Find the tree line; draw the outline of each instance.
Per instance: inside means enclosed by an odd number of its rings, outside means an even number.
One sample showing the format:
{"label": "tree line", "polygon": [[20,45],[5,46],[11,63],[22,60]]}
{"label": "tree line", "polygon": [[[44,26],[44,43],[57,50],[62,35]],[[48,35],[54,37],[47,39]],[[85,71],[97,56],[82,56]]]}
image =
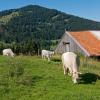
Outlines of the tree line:
{"label": "tree line", "polygon": [[[68,31],[73,31],[92,30],[99,30],[100,28],[100,22],[97,22],[86,19],[71,15],[52,9],[50,9],[42,7],[35,5],[31,5],[17,9],[13,9],[0,12],[0,19],[1,17],[0,24],[0,52],[2,52],[2,49],[7,48],[12,48],[15,53],[17,54],[21,53],[26,54],[38,54],[36,53],[41,52],[42,49],[54,49],[58,42],[58,39],[62,39],[61,38],[64,33],[65,28]],[[55,41],[52,41],[53,40]]]}

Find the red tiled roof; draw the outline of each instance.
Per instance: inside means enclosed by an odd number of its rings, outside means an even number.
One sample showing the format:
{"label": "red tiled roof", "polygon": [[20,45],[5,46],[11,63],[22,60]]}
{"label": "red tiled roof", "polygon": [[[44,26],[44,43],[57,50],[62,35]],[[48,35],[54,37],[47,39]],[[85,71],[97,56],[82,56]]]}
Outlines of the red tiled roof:
{"label": "red tiled roof", "polygon": [[88,53],[92,56],[100,56],[100,40],[99,40],[89,31],[82,31],[78,32],[69,32],[71,36],[75,39],[76,39],[76,40],[84,49],[88,51]]}

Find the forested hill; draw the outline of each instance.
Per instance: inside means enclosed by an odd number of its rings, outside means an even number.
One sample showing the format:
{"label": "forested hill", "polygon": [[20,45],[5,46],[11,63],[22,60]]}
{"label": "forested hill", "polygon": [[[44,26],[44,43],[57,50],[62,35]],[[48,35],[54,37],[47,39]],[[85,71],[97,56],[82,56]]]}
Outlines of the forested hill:
{"label": "forested hill", "polygon": [[69,31],[88,30],[100,30],[100,22],[93,21],[75,16],[71,15],[52,9],[45,8],[37,5],[31,5],[17,9],[13,9],[0,12],[0,50],[1,50],[4,48],[10,47],[17,53],[21,52],[22,53],[37,53],[35,52],[39,49],[40,51],[42,48],[47,49],[51,49],[51,46],[56,44],[56,42],[52,40],[55,40],[60,39],[65,29]]}

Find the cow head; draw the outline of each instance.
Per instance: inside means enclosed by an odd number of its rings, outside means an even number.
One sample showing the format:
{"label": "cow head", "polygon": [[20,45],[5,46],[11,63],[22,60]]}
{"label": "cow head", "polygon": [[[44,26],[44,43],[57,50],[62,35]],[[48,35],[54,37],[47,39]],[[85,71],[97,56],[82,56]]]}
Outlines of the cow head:
{"label": "cow head", "polygon": [[75,84],[79,82],[79,76],[77,72],[74,72],[72,75],[72,80],[74,83]]}
{"label": "cow head", "polygon": [[13,52],[9,55],[12,57],[16,56],[15,55]]}

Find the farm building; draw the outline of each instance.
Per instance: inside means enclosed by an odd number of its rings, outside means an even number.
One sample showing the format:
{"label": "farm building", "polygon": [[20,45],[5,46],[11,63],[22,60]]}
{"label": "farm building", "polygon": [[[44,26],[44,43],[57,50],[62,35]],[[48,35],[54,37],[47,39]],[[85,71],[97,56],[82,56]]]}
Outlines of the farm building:
{"label": "farm building", "polygon": [[85,57],[96,56],[100,56],[100,31],[83,31],[71,32],[65,31],[65,32],[57,46],[55,50],[55,53],[59,53],[61,54],[68,51],[74,52],[78,52],[82,53]]}

